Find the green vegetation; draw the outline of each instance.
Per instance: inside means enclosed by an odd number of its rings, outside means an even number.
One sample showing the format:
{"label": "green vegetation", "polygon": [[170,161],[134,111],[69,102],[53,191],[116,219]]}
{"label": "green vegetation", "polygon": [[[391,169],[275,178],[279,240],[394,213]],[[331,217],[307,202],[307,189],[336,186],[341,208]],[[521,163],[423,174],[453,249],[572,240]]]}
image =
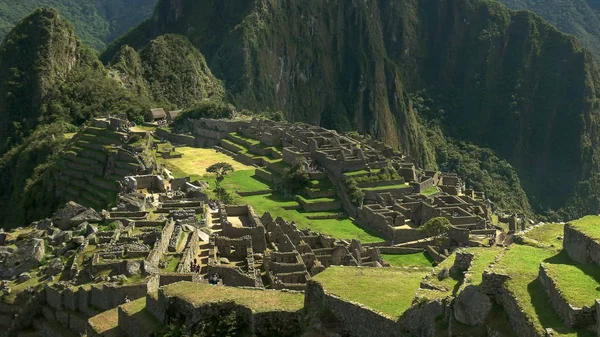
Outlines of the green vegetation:
{"label": "green vegetation", "polygon": [[382,254],[384,261],[389,263],[394,267],[432,267],[434,260],[425,252],[420,253],[404,254]]}
{"label": "green vegetation", "polygon": [[349,301],[357,302],[381,313],[392,319],[397,319],[411,304],[422,279],[427,271],[412,271],[396,268],[376,268],[342,267],[332,266],[312,279],[320,283],[325,291]]}
{"label": "green vegetation", "polygon": [[358,186],[356,180],[352,178],[348,178],[347,176],[342,176],[342,183],[350,200],[355,207],[361,207],[364,201],[365,194]]}
{"label": "green vegetation", "polygon": [[428,237],[432,237],[436,240],[436,245],[440,246],[448,239],[447,236],[452,227],[452,225],[448,219],[443,217],[437,217],[429,220],[423,225],[417,229]]}
{"label": "green vegetation", "polygon": [[22,1],[7,1],[0,3],[0,42],[13,27],[22,19],[38,8],[45,7],[51,7],[56,9],[68,20],[73,23],[78,34],[84,42],[99,51],[105,50],[106,45],[144,20],[150,17],[157,1],[153,0],[105,0],[101,1],[87,0],[26,0]]}
{"label": "green vegetation", "polygon": [[311,185],[311,181],[310,176],[306,167],[302,160],[298,160],[289,170],[286,170],[281,183],[276,186],[276,190],[280,192],[285,195],[294,195],[298,194]]}
{"label": "green vegetation", "polygon": [[600,281],[600,268],[596,265],[577,265],[569,258],[565,251],[551,259],[551,263],[544,263],[550,277],[555,281],[562,294],[568,303],[576,307],[581,307],[585,306],[592,307],[595,299],[600,298],[600,292],[597,288]]}
{"label": "green vegetation", "polygon": [[432,186],[428,188],[422,191],[421,190],[421,194],[426,195],[424,196],[429,196],[438,192],[439,192],[439,190],[436,186]]}
{"label": "green vegetation", "polygon": [[89,319],[89,324],[92,329],[99,335],[109,335],[111,331],[118,330],[118,307],[110,310],[103,312]]}
{"label": "green vegetation", "polygon": [[176,121],[177,125],[182,126],[183,122],[187,119],[212,118],[233,118],[235,110],[235,107],[228,103],[216,100],[206,100],[208,101],[203,101],[194,107],[184,111],[178,116]]}
{"label": "green vegetation", "polygon": [[186,282],[181,282],[163,287],[162,289],[167,297],[175,296],[196,306],[211,303],[231,301],[244,306],[256,313],[279,310],[295,312],[303,308],[304,300],[303,294],[282,292],[247,289],[243,289],[231,287],[215,287],[207,284]]}
{"label": "green vegetation", "polygon": [[428,281],[434,285],[447,290],[445,291],[426,291],[427,297],[438,298],[452,295],[456,296],[459,289],[465,282],[474,285],[480,285],[482,280],[482,275],[485,269],[502,253],[502,249],[498,248],[467,248],[460,250],[474,254],[474,258],[472,262],[468,278],[464,279],[463,275],[449,275],[451,276],[440,281],[437,277],[437,273],[444,268],[450,269],[454,263],[455,255],[453,254],[437,266]]}
{"label": "green vegetation", "polygon": [[197,113],[211,104],[207,99],[222,99],[224,92],[221,82],[213,76],[202,54],[184,37],[177,35],[165,34],[154,40],[138,53],[129,47],[125,47],[115,58],[112,62],[112,69],[117,70],[124,85],[141,95],[147,95],[160,106],[186,108],[199,104],[201,106],[181,114],[189,117],[191,112],[196,118]]}

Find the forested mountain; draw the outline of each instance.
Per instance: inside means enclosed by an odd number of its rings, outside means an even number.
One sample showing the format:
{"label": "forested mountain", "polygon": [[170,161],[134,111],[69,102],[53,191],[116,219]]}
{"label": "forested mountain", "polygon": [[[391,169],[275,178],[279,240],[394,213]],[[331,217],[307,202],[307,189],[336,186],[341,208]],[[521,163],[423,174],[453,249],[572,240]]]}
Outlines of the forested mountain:
{"label": "forested mountain", "polygon": [[600,211],[599,93],[600,75],[592,56],[580,43],[529,12],[513,12],[498,3],[482,0],[380,0],[368,2],[297,0],[160,0],[152,17],[112,44],[102,56],[103,65],[75,36],[73,29],[52,10],[38,10],[13,30],[0,48],[0,131],[5,142],[0,163],[0,200],[11,221],[27,221],[31,209],[50,209],[42,199],[31,205],[31,191],[46,195],[36,179],[52,164],[52,154],[60,148],[61,138],[50,138],[60,144],[50,147],[40,140],[82,123],[95,114],[127,112],[130,118],[139,121],[145,110],[152,105],[188,109],[206,98],[229,101],[241,109],[284,112],[289,120],[307,122],[341,130],[357,130],[379,138],[411,155],[423,167],[457,172],[466,179],[467,185],[484,191],[499,206],[526,213],[558,210],[563,218]]}
{"label": "forested mountain", "polygon": [[498,0],[510,8],[517,10],[528,10],[532,11],[554,25],[560,30],[566,33],[574,35],[581,41],[584,46],[594,54],[597,60],[600,60],[600,1],[596,0],[547,0],[543,1],[533,0]]}
{"label": "forested mountain", "polygon": [[84,42],[99,51],[104,50],[107,43],[111,42],[150,16],[157,0],[18,0],[5,0],[0,2],[0,41],[22,19],[38,8],[49,7],[57,9],[68,20],[74,24],[77,33]]}
{"label": "forested mountain", "polygon": [[[78,39],[72,26],[53,9],[39,9],[15,26],[0,46],[0,151],[0,212],[3,216],[0,223],[10,225],[21,224],[46,215],[52,212],[57,200],[53,194],[54,187],[41,179],[45,171],[52,168],[54,156],[66,143],[63,134],[74,130],[95,115],[126,113],[131,120],[141,122],[144,113],[155,104],[176,107],[192,106],[205,98],[218,98],[225,95],[221,83],[211,74],[201,53],[195,49],[182,37],[165,35],[158,39],[139,54],[132,50],[128,53],[124,50],[115,60],[114,68],[104,66],[93,51]],[[130,85],[134,80],[137,86]]]}
{"label": "forested mountain", "polygon": [[435,167],[437,163],[435,152],[425,136],[426,132],[410,94],[418,92],[429,102],[428,120],[440,120],[443,131],[451,137],[489,148],[512,164],[536,210],[557,209],[567,204],[579,182],[587,180],[600,171],[598,117],[599,72],[592,57],[577,40],[560,32],[537,16],[527,12],[512,12],[497,2],[474,0],[421,0],[399,1],[382,0],[367,2],[294,0],[285,2],[216,0],[161,0],[153,17],[121,39],[103,55],[107,62],[121,45],[127,44],[137,49],[143,48],[147,42],[165,33],[183,34],[204,54],[213,73],[225,82],[230,98],[236,105],[256,110],[266,108],[285,111],[289,119],[320,124],[326,127],[367,132],[403,149],[426,167]]}

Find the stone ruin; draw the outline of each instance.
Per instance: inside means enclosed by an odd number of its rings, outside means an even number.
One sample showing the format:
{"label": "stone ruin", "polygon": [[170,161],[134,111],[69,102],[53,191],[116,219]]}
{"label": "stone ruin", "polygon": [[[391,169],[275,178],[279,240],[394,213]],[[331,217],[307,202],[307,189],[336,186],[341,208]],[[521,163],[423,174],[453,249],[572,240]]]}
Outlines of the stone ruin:
{"label": "stone ruin", "polygon": [[[244,164],[259,166],[255,174],[266,181],[277,182],[284,173],[282,166],[265,160],[260,156],[269,156],[282,159],[283,164],[292,165],[298,160],[305,161],[312,179],[326,179],[332,182],[332,191],[323,191],[323,195],[312,195],[316,198],[337,195],[341,201],[301,204],[306,211],[323,211],[343,207],[344,211],[361,225],[380,234],[392,244],[405,244],[426,238],[416,229],[433,217],[446,217],[453,225],[452,239],[456,245],[472,245],[474,241],[494,236],[496,229],[491,222],[492,206],[483,194],[466,188],[464,183],[456,174],[418,169],[411,158],[376,140],[353,137],[315,126],[298,123],[292,124],[267,120],[239,121],[200,119],[188,121],[186,132],[199,144],[209,143]],[[354,178],[365,195],[362,205],[353,205],[343,182]],[[395,172],[395,179],[378,179],[378,172],[391,169]],[[523,228],[512,218],[500,220],[511,224],[517,232]],[[233,132],[261,143],[256,145],[234,136]]]}

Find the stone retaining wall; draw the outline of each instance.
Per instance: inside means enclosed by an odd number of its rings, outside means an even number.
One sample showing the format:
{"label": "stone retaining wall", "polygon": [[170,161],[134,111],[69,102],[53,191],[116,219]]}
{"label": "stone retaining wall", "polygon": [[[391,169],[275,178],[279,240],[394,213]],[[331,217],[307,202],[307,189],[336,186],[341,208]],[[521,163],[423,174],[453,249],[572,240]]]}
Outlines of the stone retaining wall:
{"label": "stone retaining wall", "polygon": [[543,333],[537,330],[533,324],[528,318],[515,296],[506,286],[506,281],[511,278],[507,275],[501,274],[486,270],[483,274],[482,282],[480,288],[484,293],[492,297],[498,304],[502,306],[508,317],[513,330],[519,333],[519,337],[545,337]]}
{"label": "stone retaining wall", "polygon": [[395,321],[359,304],[343,300],[336,296],[327,293],[320,284],[310,279],[307,283],[305,295],[305,308],[308,310],[321,310],[326,307],[336,318],[342,322],[348,331],[351,331],[353,336],[362,337],[400,337],[405,335],[400,330]]}
{"label": "stone retaining wall", "polygon": [[563,247],[571,258],[575,261],[582,264],[593,263],[600,265],[600,245],[597,241],[572,227],[570,224],[566,224],[564,228],[564,238]]}
{"label": "stone retaining wall", "polygon": [[595,319],[596,313],[594,307],[586,307],[580,308],[572,306],[564,297],[555,281],[549,273],[546,266],[542,263],[540,265],[538,278],[547,294],[554,309],[559,315],[566,325],[573,328],[591,326],[596,324]]}

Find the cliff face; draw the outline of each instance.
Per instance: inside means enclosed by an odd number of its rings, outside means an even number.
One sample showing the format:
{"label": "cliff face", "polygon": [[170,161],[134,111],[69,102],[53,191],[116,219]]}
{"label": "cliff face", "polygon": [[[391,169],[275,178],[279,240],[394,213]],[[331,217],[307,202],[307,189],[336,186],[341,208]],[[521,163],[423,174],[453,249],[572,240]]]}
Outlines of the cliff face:
{"label": "cliff face", "polygon": [[531,13],[510,11],[498,3],[478,0],[328,1],[300,0],[287,1],[267,0],[161,0],[152,18],[108,50],[108,56],[121,44],[129,44],[140,49],[148,40],[165,33],[182,33],[203,53],[216,76],[225,81],[228,93],[236,105],[253,109],[282,109],[291,120],[304,121],[338,129],[367,132],[399,147],[426,167],[436,164],[409,95],[423,88],[438,108],[429,117],[441,119],[447,135],[493,149],[515,167],[532,201],[538,209],[562,206],[569,197],[574,184],[599,170],[598,136],[598,70],[591,57],[574,39],[563,34]]}

